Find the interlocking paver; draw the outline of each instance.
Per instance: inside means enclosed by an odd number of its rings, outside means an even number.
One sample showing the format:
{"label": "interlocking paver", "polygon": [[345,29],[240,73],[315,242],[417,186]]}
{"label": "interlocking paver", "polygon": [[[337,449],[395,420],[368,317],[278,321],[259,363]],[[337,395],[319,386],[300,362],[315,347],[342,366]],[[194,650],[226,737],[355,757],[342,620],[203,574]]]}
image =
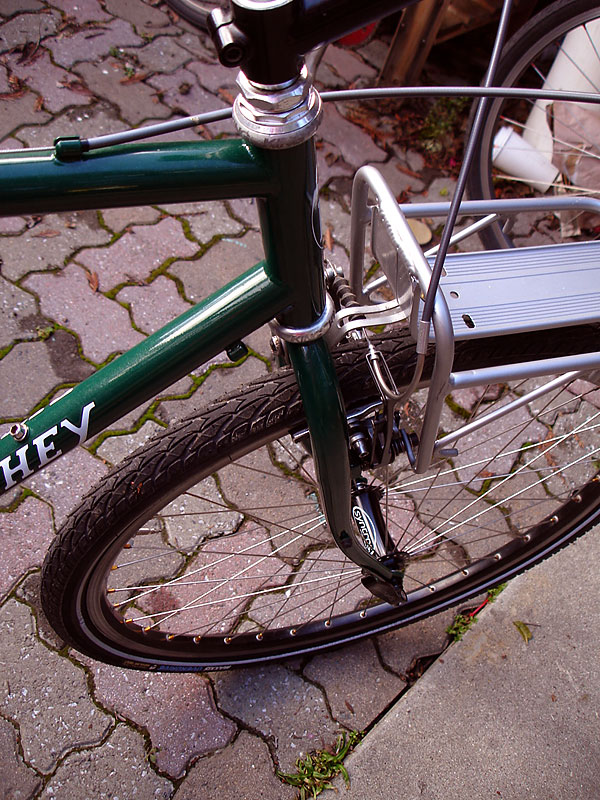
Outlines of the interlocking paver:
{"label": "interlocking paver", "polygon": [[98,275],[100,291],[105,291],[125,282],[142,281],[150,277],[151,273],[168,259],[179,257],[191,257],[197,252],[198,246],[185,237],[181,224],[173,218],[166,218],[155,225],[147,226],[134,226],[108,248],[98,248],[83,250],[77,257],[77,261]]}
{"label": "interlocking paver", "polygon": [[138,34],[143,35],[151,36],[159,32],[166,28],[170,28],[174,34],[177,31],[171,27],[171,19],[165,12],[159,9],[145,3],[139,3],[123,2],[123,0],[105,0],[104,4],[107,11],[120,19],[124,19],[130,22]]}
{"label": "interlocking paver", "polygon": [[190,309],[190,304],[183,300],[179,294],[175,282],[164,276],[159,276],[152,283],[145,286],[127,286],[116,295],[118,300],[130,305],[135,323],[143,331],[149,334],[154,332],[181,314]]}
{"label": "interlocking paver", "polygon": [[[339,726],[329,716],[323,695],[319,690],[303,681],[298,675],[281,666],[267,666],[230,673],[217,673],[214,678],[218,706],[253,729],[272,739],[281,768],[285,771],[292,768],[296,759],[315,749],[320,749],[333,743]],[[287,709],[287,714],[281,715],[281,708]]]}
{"label": "interlocking paver", "polygon": [[13,340],[23,340],[36,338],[37,334],[34,327],[31,323],[33,321],[39,325],[42,321],[37,314],[37,308],[34,296],[0,277],[0,348],[6,347]]}
{"label": "interlocking paver", "polygon": [[[129,316],[126,309],[93,289],[84,270],[75,265],[70,265],[58,274],[33,274],[26,279],[25,285],[39,294],[42,313],[64,326],[73,330],[79,335],[84,354],[97,363],[103,363],[111,353],[124,351],[140,341],[145,337],[131,328]],[[110,325],[105,324],[110,319]]]}
{"label": "interlocking paver", "polygon": [[189,51],[179,45],[177,40],[171,36],[160,35],[155,37],[151,43],[140,49],[126,49],[126,55],[130,54],[135,57],[142,70],[164,74],[170,73],[190,61],[193,57]]}
{"label": "interlocking paver", "polygon": [[0,399],[0,418],[20,418],[25,412],[30,410],[59,382],[52,365],[49,352],[44,342],[26,342],[16,345],[0,362],[0,369],[3,390]]}
{"label": "interlocking paver", "polygon": [[60,214],[47,214],[36,224],[19,237],[6,237],[0,240],[0,251],[2,262],[0,269],[2,275],[11,280],[16,281],[23,277],[27,272],[43,270],[50,268],[62,267],[68,258],[82,246],[103,244],[110,240],[112,234],[101,228],[95,211],[85,211]]}
{"label": "interlocking paver", "polygon": [[16,94],[5,100],[0,100],[0,140],[15,132],[25,123],[32,123],[41,124],[48,121],[49,115],[45,112],[41,111],[37,105],[38,98],[31,92],[26,92],[22,95]]}
{"label": "interlocking paver", "polygon": [[161,674],[135,671],[126,671],[103,664],[95,663],[90,667],[94,676],[95,698],[120,717],[124,717],[148,730],[155,753],[156,764],[159,769],[174,778],[182,777],[191,760],[225,747],[236,733],[236,726],[217,712],[212,697],[210,685],[206,678],[196,674],[179,675],[172,673]]}
{"label": "interlocking paver", "polygon": [[[123,130],[124,124],[119,118],[113,106],[106,102],[99,102],[93,106],[71,109],[54,118],[46,125],[24,126],[15,130],[14,137],[18,142],[18,147],[52,147],[55,138],[59,136],[67,136],[78,135],[84,137],[112,133]],[[13,140],[6,140],[11,147]]]}
{"label": "interlocking paver", "polygon": [[0,576],[0,599],[4,597],[21,575],[32,568],[40,566],[54,534],[52,520],[52,512],[49,505],[33,497],[27,497],[13,513],[0,514],[0,525],[2,529],[3,545],[2,553],[3,567]]}
{"label": "interlocking paver", "polygon": [[130,225],[145,223],[154,223],[158,221],[162,213],[151,206],[140,206],[138,207],[107,209],[102,210],[102,217],[106,225],[115,232],[120,232]]}
{"label": "interlocking paver", "polygon": [[24,13],[17,16],[0,25],[0,48],[5,51],[30,43],[36,43],[41,41],[52,34],[56,33],[60,20],[60,15],[55,11],[49,11],[44,9],[34,13]]}
{"label": "interlocking paver", "polygon": [[75,68],[91,91],[96,95],[104,98],[116,105],[123,120],[133,126],[137,125],[150,117],[166,118],[171,115],[171,111],[161,103],[155,90],[141,81],[130,81],[123,68],[123,64],[113,58],[108,58],[95,63],[81,63]]}
{"label": "interlocking paver", "polygon": [[326,104],[324,108],[323,119],[319,132],[321,138],[339,147],[343,157],[349,164],[356,168],[366,163],[384,161],[387,157],[386,152],[374,144],[370,136],[348,120],[344,118],[333,104]]}
{"label": "interlocking paver", "polygon": [[[304,669],[303,674],[323,687],[328,699],[334,719],[353,730],[362,730],[369,725],[382,709],[388,706],[405,687],[404,681],[383,669],[377,657],[374,644],[368,640],[345,648],[342,660],[337,653],[328,653],[314,657]],[[373,694],[377,696],[377,704],[373,703]]]}
{"label": "interlocking paver", "polygon": [[93,704],[88,695],[85,673],[68,660],[52,652],[36,638],[34,620],[28,608],[16,600],[9,600],[0,611],[0,634],[3,644],[2,659],[0,663],[0,711],[18,725],[25,759],[27,763],[46,773],[52,771],[60,758],[72,749],[98,744],[114,724],[112,719]]}
{"label": "interlocking paver", "polygon": [[63,457],[52,462],[41,472],[36,473],[26,481],[26,485],[51,504],[54,510],[54,518],[58,529],[74,506],[73,496],[69,496],[67,488],[77,497],[83,497],[87,492],[108,470],[107,466],[82,447],[78,447],[63,455]]}
{"label": "interlocking paver", "polygon": [[197,800],[202,797],[218,796],[220,800],[239,800],[241,790],[246,797],[258,800],[291,800],[298,795],[295,789],[277,779],[273,773],[273,766],[267,746],[258,738],[243,730],[234,743],[228,748],[220,753],[201,759],[193,766],[186,780],[174,795],[174,800]]}
{"label": "interlocking paver", "polygon": [[168,800],[171,796],[173,787],[170,781],[159,775],[149,766],[144,748],[144,742],[140,734],[123,724],[119,724],[111,735],[101,747],[69,755],[62,763],[45,787],[41,795],[42,800],[126,800]]}
{"label": "interlocking paver", "polygon": [[242,233],[244,226],[232,218],[228,213],[224,205],[220,203],[204,204],[198,206],[198,214],[190,215],[187,219],[191,232],[195,238],[204,243],[208,243],[216,236],[230,236]]}
{"label": "interlocking paver", "polygon": [[430,620],[420,621],[394,632],[380,635],[377,640],[383,662],[390,668],[401,675],[406,675],[416,658],[431,656],[442,651],[446,647],[448,640],[446,629],[453,621],[457,611],[452,609],[437,615]]}
{"label": "interlocking paver", "polygon": [[175,262],[169,268],[169,272],[182,280],[187,296],[192,300],[196,302],[206,297],[219,288],[245,271],[264,258],[264,253],[260,236],[255,231],[250,231],[241,238],[224,238],[212,246],[199,260],[191,262]]}
{"label": "interlocking paver", "polygon": [[333,69],[343,80],[345,84],[351,84],[361,77],[372,81],[376,76],[376,70],[365,62],[360,56],[353,52],[334,45],[326,49],[323,59],[324,63]]}
{"label": "interlocking paver", "polygon": [[19,754],[17,733],[13,725],[0,717],[0,796],[6,800],[24,800],[34,795],[41,785],[40,777],[24,764]]}
{"label": "interlocking paver", "polygon": [[18,55],[13,55],[8,62],[13,74],[25,82],[28,87],[39,94],[45,110],[55,113],[71,105],[82,106],[92,101],[92,96],[81,91],[72,91],[69,87],[70,82],[73,81],[73,76],[63,69],[52,64],[48,52],[40,49],[34,56],[23,63],[19,63]]}
{"label": "interlocking paver", "polygon": [[51,5],[56,8],[61,10],[69,17],[73,18],[77,23],[82,24],[90,22],[103,22],[112,20],[111,16],[104,11],[99,0],[76,0],[76,3],[71,0],[51,0]]}
{"label": "interlocking paver", "polygon": [[93,62],[108,55],[113,47],[121,48],[140,44],[144,41],[135,33],[130,23],[120,19],[114,19],[108,22],[95,26],[88,26],[84,29],[63,37],[52,40],[48,46],[52,53],[54,61],[61,66],[69,67],[81,61],[88,61]]}
{"label": "interlocking paver", "polygon": [[[148,83],[160,93],[161,101],[175,111],[185,115],[189,115],[226,108],[229,104],[206,92],[198,83],[194,73],[183,67],[170,74],[164,75],[157,75],[149,79]],[[207,127],[207,135],[212,137],[222,133],[230,133],[235,130],[231,119],[226,121],[214,123]]]}
{"label": "interlocking paver", "polygon": [[7,18],[17,13],[42,11],[45,7],[43,3],[38,0],[3,0],[2,6],[0,8],[0,16],[3,16]]}

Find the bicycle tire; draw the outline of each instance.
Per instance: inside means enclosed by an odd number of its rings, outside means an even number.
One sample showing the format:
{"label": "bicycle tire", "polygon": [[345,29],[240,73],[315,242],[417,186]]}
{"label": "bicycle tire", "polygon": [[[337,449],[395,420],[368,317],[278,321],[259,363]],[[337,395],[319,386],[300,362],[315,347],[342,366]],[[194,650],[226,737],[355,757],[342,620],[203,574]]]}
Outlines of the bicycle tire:
{"label": "bicycle tire", "polygon": [[[320,519],[308,452],[291,441],[276,442],[303,422],[301,403],[292,373],[283,369],[220,402],[165,433],[110,473],[70,516],[50,548],[42,573],[42,604],[51,625],[66,642],[95,659],[126,667],[179,671],[220,669],[312,652],[404,625],[466,600],[535,564],[584,532],[600,518],[599,448],[594,436],[600,405],[598,385],[583,383],[528,411],[515,411],[523,432],[516,440],[509,420],[500,431],[483,429],[474,454],[485,452],[485,466],[473,471],[472,456],[444,456],[418,510],[412,501],[426,485],[397,459],[395,478],[406,474],[405,500],[393,501],[408,507],[389,511],[390,526],[400,520],[405,535],[422,537],[407,567],[407,602],[395,608],[373,598],[360,583],[360,571],[336,549]],[[595,325],[457,345],[455,368],[465,369],[596,349],[599,330]],[[335,356],[341,387],[351,409],[376,396],[364,358],[364,344],[341,346]],[[409,381],[415,353],[410,339],[392,333],[377,340],[400,386]],[[448,430],[450,416],[463,416],[468,404],[493,408],[491,391],[462,390],[448,405],[442,424]],[[534,494],[531,508],[499,495],[506,472],[518,497],[525,491]],[[480,500],[489,511],[484,523],[472,524],[470,507]],[[448,534],[457,519],[473,543]],[[572,459],[569,466],[547,471],[560,457]],[[297,509],[308,503],[309,523],[301,522]],[[500,405],[509,398],[504,385],[495,394]],[[423,530],[429,538],[438,525],[437,542],[423,544]],[[195,524],[177,528],[175,510],[182,514],[180,522]],[[461,519],[457,502],[467,507],[467,517]],[[524,467],[531,446],[535,455]],[[494,539],[485,546],[486,530]],[[239,539],[238,549],[227,549]]]}
{"label": "bicycle tire", "polygon": [[213,8],[219,7],[225,10],[229,9],[229,0],[207,0],[207,3],[202,0],[166,0],[168,6],[181,17],[195,26],[205,31],[209,30],[207,24],[209,14]]}
{"label": "bicycle tire", "polygon": [[[544,143],[540,127],[540,111],[547,113],[558,106],[536,106],[535,101],[494,99],[485,115],[480,147],[467,181],[467,194],[473,199],[527,196],[546,193],[570,191],[577,194],[576,185],[569,188],[569,167],[566,162],[588,150],[588,155],[583,157],[597,161],[600,157],[597,144],[583,128],[583,121],[565,120],[565,109],[575,107],[563,104],[563,121],[548,122],[548,134],[554,141]],[[507,43],[500,62],[495,82],[496,86],[542,88],[556,56],[564,45],[564,36],[578,27],[586,33],[589,44],[584,40],[582,50],[588,52],[588,65],[577,64],[571,53],[564,57],[568,63],[572,63],[574,72],[561,78],[561,86],[555,83],[555,72],[545,88],[573,89],[579,91],[600,91],[600,72],[594,69],[596,62],[600,68],[600,31],[594,27],[592,40],[590,25],[600,18],[600,10],[596,0],[558,0],[535,16]],[[523,180],[506,177],[508,171],[500,172],[492,163],[494,139],[500,128],[505,128],[505,139],[511,130],[539,148],[561,171],[546,191],[536,191]],[[535,218],[525,215],[529,230],[504,231],[500,223],[493,224],[478,234],[488,249],[511,247],[520,236],[531,241],[532,230],[537,228],[557,241],[580,237],[576,230],[568,233],[565,226],[560,230],[557,218],[545,211]],[[574,135],[579,144],[569,146],[556,131],[560,125],[560,131],[571,130],[565,137],[569,142]],[[589,77],[583,85],[577,85],[584,73]],[[525,147],[522,140],[517,140],[514,148]],[[510,142],[503,146],[505,154],[510,150]],[[537,156],[526,153],[527,161]],[[532,110],[538,115],[535,122]]]}

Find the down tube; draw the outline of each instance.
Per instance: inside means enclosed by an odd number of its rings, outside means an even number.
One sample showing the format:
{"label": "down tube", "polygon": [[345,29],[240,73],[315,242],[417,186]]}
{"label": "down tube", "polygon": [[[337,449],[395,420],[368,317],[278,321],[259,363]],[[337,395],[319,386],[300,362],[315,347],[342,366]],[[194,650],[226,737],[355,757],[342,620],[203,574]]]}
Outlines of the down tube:
{"label": "down tube", "polygon": [[239,339],[274,317],[290,301],[290,291],[285,285],[273,282],[264,271],[266,265],[262,262],[127,352],[105,366],[66,394],[25,421],[15,435],[9,432],[0,439],[0,493],[18,483],[70,449],[96,434],[115,421]]}

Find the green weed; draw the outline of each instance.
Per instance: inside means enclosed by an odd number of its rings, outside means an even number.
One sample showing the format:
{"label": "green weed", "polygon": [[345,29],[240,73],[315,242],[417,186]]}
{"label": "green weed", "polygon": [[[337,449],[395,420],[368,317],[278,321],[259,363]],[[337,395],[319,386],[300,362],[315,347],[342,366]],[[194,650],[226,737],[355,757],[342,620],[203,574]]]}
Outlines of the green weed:
{"label": "green weed", "polygon": [[299,789],[299,800],[306,800],[311,797],[315,798],[325,789],[332,789],[331,779],[341,773],[347,786],[350,784],[348,773],[343,764],[344,759],[362,737],[361,732],[353,731],[347,736],[345,732],[341,734],[332,750],[317,751],[307,755],[304,759],[296,759],[297,773],[285,773],[278,771],[278,777],[284,782]]}

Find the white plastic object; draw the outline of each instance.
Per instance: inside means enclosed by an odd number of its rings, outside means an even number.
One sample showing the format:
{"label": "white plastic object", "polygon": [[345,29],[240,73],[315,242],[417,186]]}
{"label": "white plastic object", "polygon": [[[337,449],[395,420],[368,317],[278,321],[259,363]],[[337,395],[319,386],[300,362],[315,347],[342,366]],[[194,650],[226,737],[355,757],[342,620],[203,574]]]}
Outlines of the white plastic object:
{"label": "white plastic object", "polygon": [[[572,30],[565,36],[560,49],[547,75],[542,88],[546,90],[600,93],[600,20],[594,20]],[[553,136],[547,120],[547,107],[554,101],[538,99],[533,106],[522,133],[523,138],[549,160],[553,158]]]}
{"label": "white plastic object", "polygon": [[544,193],[552,185],[559,175],[559,171],[543,153],[529,143],[509,126],[502,126],[494,136],[492,159],[494,166],[507,175],[523,180],[537,191]]}

